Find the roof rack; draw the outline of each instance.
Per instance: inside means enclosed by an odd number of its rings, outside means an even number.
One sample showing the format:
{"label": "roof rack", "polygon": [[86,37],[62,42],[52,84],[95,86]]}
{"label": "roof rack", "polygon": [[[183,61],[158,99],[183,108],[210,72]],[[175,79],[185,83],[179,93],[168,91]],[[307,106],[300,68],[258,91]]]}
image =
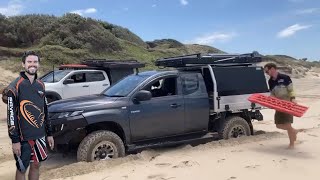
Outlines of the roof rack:
{"label": "roof rack", "polygon": [[62,64],[64,65],[60,65],[58,68],[59,70],[70,69],[90,69],[90,67],[86,65],[82,64]]}
{"label": "roof rack", "polygon": [[138,60],[116,60],[96,59],[86,59],[88,60],[83,60],[81,63],[77,64],[68,64],[60,65],[59,68],[60,70],[65,69],[106,69],[104,68],[113,69],[117,69],[121,68],[125,69],[130,68],[140,68],[145,67],[145,64],[137,61]]}
{"label": "roof rack", "polygon": [[251,52],[253,53],[239,54],[211,54],[201,55],[200,53],[181,56],[178,56],[160,59],[156,60],[155,64],[156,66],[169,67],[177,67],[175,68],[182,67],[194,66],[207,65],[226,65],[230,66],[245,65],[251,65],[262,61],[262,55],[261,55],[256,51]]}
{"label": "roof rack", "polygon": [[111,68],[140,68],[145,67],[145,64],[137,61],[138,60],[116,60],[98,59],[89,59],[82,61],[82,64],[93,67]]}

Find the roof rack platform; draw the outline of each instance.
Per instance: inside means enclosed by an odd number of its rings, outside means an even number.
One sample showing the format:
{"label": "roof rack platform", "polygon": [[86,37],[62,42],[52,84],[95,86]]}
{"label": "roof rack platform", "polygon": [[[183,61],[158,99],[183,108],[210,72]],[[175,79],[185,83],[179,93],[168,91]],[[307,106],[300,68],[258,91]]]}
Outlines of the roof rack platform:
{"label": "roof rack platform", "polygon": [[137,61],[138,60],[116,60],[96,59],[86,59],[88,60],[83,60],[81,63],[77,64],[68,64],[60,65],[59,68],[60,70],[67,69],[128,69],[141,68],[145,67],[145,64]]}
{"label": "roof rack platform", "polygon": [[249,65],[263,61],[262,60],[262,55],[255,51],[254,52],[245,54],[209,54],[205,55],[197,54],[193,54],[181,56],[178,56],[166,58],[156,60],[155,64],[156,66],[169,67],[176,67],[174,68],[182,67],[186,67],[204,65]]}
{"label": "roof rack platform", "polygon": [[87,59],[82,62],[82,64],[89,66],[97,67],[110,68],[141,68],[145,67],[145,64],[137,61],[138,60],[116,60],[98,59]]}

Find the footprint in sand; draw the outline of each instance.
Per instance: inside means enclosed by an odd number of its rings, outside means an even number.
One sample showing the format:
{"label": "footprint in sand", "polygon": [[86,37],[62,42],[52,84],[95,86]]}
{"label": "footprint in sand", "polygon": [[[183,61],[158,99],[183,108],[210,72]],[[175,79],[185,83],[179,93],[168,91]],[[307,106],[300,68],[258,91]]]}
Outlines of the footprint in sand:
{"label": "footprint in sand", "polygon": [[247,166],[244,168],[253,169],[260,167],[260,165],[253,165],[251,166]]}
{"label": "footprint in sand", "polygon": [[158,163],[156,164],[155,165],[155,166],[162,167],[167,167],[171,165],[170,163]]}
{"label": "footprint in sand", "polygon": [[218,163],[226,161],[224,160],[226,159],[221,159],[217,161]]}
{"label": "footprint in sand", "polygon": [[146,178],[151,179],[157,179],[162,178],[166,175],[160,174],[153,174],[155,175],[150,175]]}
{"label": "footprint in sand", "polygon": [[231,180],[236,179],[236,177],[232,177],[234,176],[231,177],[226,180]]}
{"label": "footprint in sand", "polygon": [[149,161],[151,162],[152,161],[156,159],[156,157],[160,156],[159,155],[155,155],[151,157]]}
{"label": "footprint in sand", "polygon": [[233,150],[230,152],[243,152],[243,150]]}
{"label": "footprint in sand", "polygon": [[162,180],[166,180],[173,179],[176,177],[165,177],[165,175],[163,174],[156,174],[154,175],[149,175],[148,178],[149,179]]}
{"label": "footprint in sand", "polygon": [[191,167],[197,165],[199,165],[199,163],[192,161],[183,161],[181,162],[177,165],[176,165],[171,168],[180,168]]}
{"label": "footprint in sand", "polygon": [[319,137],[317,135],[311,134],[306,134],[313,137]]}
{"label": "footprint in sand", "polygon": [[286,162],[288,161],[288,159],[284,158],[278,161],[281,162],[279,163]]}

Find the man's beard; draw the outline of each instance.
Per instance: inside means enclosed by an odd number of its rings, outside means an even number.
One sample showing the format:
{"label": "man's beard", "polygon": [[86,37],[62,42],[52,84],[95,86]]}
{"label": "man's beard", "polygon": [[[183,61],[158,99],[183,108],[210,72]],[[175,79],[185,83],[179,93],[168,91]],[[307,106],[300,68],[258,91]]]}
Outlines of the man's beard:
{"label": "man's beard", "polygon": [[29,69],[31,68],[26,69],[25,71],[30,75],[35,75],[37,72],[37,68],[34,67],[35,71],[33,72],[32,73]]}

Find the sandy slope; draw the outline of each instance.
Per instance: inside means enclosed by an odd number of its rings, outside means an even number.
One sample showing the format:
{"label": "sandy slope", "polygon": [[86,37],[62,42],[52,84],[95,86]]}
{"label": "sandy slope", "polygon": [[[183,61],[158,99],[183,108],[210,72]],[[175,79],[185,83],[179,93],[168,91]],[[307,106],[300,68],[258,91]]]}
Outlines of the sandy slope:
{"label": "sandy slope", "polygon": [[[288,143],[287,135],[282,131],[277,130],[272,122],[273,110],[263,110],[265,120],[261,122],[254,122],[254,128],[260,135],[225,141],[216,141],[194,147],[188,145],[172,148],[165,148],[153,150],[148,150],[135,155],[130,155],[126,157],[104,162],[86,163],[75,163],[75,156],[71,154],[69,157],[65,158],[58,154],[52,155],[48,161],[44,163],[41,172],[41,179],[98,179],[111,180],[130,179],[137,180],[148,179],[153,180],[184,179],[182,180],[207,179],[229,180],[236,179],[258,179],[262,180],[267,179],[317,179],[318,175],[318,168],[320,160],[320,108],[320,78],[310,77],[302,79],[294,79],[295,86],[298,96],[298,102],[310,106],[310,108],[303,118],[295,118],[294,127],[307,128],[306,132],[300,133],[298,138],[300,143],[295,150],[285,150]],[[7,134],[5,121],[1,121],[0,126],[0,180],[13,179],[15,168],[11,153],[11,146]],[[0,118],[4,119],[5,106],[1,103],[0,110],[1,114]]]}

